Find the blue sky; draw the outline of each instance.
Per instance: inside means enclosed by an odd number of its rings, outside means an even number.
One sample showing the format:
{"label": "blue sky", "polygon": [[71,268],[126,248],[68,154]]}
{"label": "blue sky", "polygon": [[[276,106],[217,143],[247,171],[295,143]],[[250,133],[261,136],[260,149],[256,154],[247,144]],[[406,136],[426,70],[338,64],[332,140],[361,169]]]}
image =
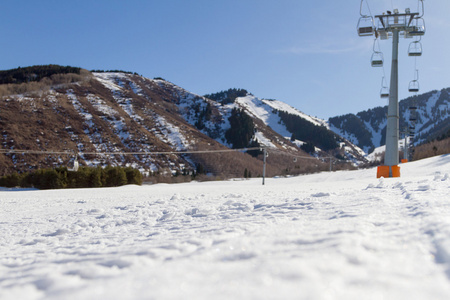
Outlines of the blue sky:
{"label": "blue sky", "polygon": [[[201,95],[231,88],[244,88],[258,97],[281,100],[308,114],[324,118],[386,105],[387,101],[379,98],[383,70],[370,67],[373,39],[357,37],[356,27],[359,17],[360,1],[239,0],[121,0],[41,0],[2,1],[0,5],[0,32],[2,39],[0,70],[42,64],[56,64],[76,66],[88,69],[118,69],[135,72],[149,78],[162,77],[190,91]],[[450,0],[426,0],[425,5],[426,34],[422,40],[424,55],[417,59],[421,92],[450,87],[450,45],[449,22]],[[408,82],[414,78],[415,59],[407,56],[407,48],[411,40],[401,39],[400,44],[400,99],[408,97]],[[417,11],[417,0],[369,0],[369,7],[374,15],[398,7],[402,12],[407,7]],[[387,61],[385,70],[388,81],[390,73],[391,40],[379,43]]]}

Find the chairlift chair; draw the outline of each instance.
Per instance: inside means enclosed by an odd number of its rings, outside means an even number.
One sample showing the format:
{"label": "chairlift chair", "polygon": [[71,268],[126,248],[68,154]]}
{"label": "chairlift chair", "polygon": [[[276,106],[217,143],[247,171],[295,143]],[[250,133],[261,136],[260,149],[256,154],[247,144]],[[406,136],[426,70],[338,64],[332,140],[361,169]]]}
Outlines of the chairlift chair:
{"label": "chairlift chair", "polygon": [[408,56],[414,56],[412,57],[421,56],[422,54],[422,46],[420,42],[421,41],[414,41],[410,43],[408,50]]}
{"label": "chairlift chair", "polygon": [[361,36],[373,36],[375,33],[375,31],[373,19],[371,16],[361,16],[358,22],[357,29],[358,35]]}
{"label": "chairlift chair", "polygon": [[380,94],[380,98],[389,98],[389,89],[388,91],[387,87],[382,87]]}
{"label": "chairlift chair", "polygon": [[415,117],[410,117],[409,121],[414,122],[417,120]]}
{"label": "chairlift chair", "polygon": [[425,22],[423,18],[416,18],[415,20],[415,24],[416,25],[412,26],[412,30],[408,32],[408,35],[411,36],[423,36],[425,33]]}
{"label": "chairlift chair", "polygon": [[382,81],[380,93],[380,98],[389,98],[390,93],[389,89],[385,84],[385,79],[383,76]]}
{"label": "chairlift chair", "polygon": [[410,33],[407,31],[402,32],[400,33],[400,37],[402,37],[406,39],[410,39],[414,37],[408,34]]}
{"label": "chairlift chair", "polygon": [[408,92],[419,92],[419,84],[418,80],[412,80],[409,84],[408,90],[410,91]]}
{"label": "chairlift chair", "polygon": [[375,51],[372,55],[371,60],[371,66],[374,67],[383,67],[383,61],[384,61],[382,52]]}
{"label": "chairlift chair", "polygon": [[417,106],[411,106],[410,105],[409,110],[413,111],[417,110]]}

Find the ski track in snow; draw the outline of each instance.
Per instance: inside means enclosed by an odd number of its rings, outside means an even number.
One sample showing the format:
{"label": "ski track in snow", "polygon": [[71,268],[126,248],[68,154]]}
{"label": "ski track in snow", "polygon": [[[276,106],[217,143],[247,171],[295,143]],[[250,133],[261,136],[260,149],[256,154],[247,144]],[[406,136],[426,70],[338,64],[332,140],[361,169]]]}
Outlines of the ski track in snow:
{"label": "ski track in snow", "polygon": [[316,174],[291,178],[266,179],[266,186],[261,186],[261,179],[237,181],[144,186],[126,186],[118,188],[36,191],[0,191],[0,223],[2,230],[0,238],[0,299],[448,299],[450,294],[450,206],[448,195],[450,184],[450,155],[402,165],[402,178],[376,180],[374,169]]}

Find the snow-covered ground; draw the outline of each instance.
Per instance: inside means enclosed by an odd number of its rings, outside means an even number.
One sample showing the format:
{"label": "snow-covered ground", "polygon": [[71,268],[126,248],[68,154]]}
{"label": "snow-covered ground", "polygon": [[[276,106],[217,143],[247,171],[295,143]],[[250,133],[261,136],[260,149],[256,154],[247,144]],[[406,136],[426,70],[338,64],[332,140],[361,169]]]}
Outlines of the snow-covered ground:
{"label": "snow-covered ground", "polygon": [[401,166],[402,178],[376,180],[375,169],[317,174],[290,178],[271,178],[262,187],[260,179],[238,181],[142,186],[128,186],[117,188],[35,191],[0,191],[0,299],[304,299],[450,299],[450,154],[407,164]]}

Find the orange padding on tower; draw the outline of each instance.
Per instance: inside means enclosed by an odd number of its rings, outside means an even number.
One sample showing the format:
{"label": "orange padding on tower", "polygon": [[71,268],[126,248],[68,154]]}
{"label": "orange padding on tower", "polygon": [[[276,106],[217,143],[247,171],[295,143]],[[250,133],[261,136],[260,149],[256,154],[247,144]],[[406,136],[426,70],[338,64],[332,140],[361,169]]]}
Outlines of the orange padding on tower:
{"label": "orange padding on tower", "polygon": [[392,177],[400,177],[400,167],[398,166],[391,166],[392,172]]}
{"label": "orange padding on tower", "polygon": [[389,177],[389,166],[378,166],[377,171],[377,178],[378,178],[382,177],[387,178]]}
{"label": "orange padding on tower", "polygon": [[390,174],[390,170],[392,170],[392,177],[396,177],[400,177],[400,167],[398,166],[379,166],[377,169],[377,178],[378,178],[382,177],[387,178],[391,177]]}
{"label": "orange padding on tower", "polygon": [[401,163],[407,163],[408,161],[408,159],[401,159]]}

